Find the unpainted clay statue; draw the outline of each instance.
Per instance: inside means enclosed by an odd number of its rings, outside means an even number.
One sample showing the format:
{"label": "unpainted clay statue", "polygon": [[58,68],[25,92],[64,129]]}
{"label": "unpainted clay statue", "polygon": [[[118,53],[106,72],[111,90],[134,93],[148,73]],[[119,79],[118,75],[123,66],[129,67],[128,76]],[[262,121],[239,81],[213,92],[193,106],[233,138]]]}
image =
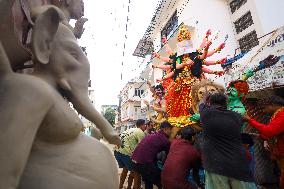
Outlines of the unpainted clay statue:
{"label": "unpainted clay statue", "polygon": [[[59,0],[1,0],[0,3],[0,39],[5,47],[6,54],[7,54],[11,64],[13,71],[21,70],[25,68],[24,63],[31,60],[31,53],[27,47],[30,41],[29,34],[33,24],[31,17],[31,9],[37,7],[45,5],[49,5],[54,4],[59,6]],[[17,56],[15,56],[15,52],[17,52]]]}
{"label": "unpainted clay statue", "polygon": [[75,26],[73,30],[73,32],[76,38],[80,39],[84,31],[84,27],[83,29],[84,23],[88,20],[87,18],[83,18],[84,14],[84,5],[83,0],[60,0],[60,7],[69,23],[70,19],[75,19],[76,21]]}
{"label": "unpainted clay statue", "polygon": [[[0,0],[0,38],[8,56],[13,70],[16,70],[23,65],[24,62],[30,60],[31,56],[31,52],[26,49],[23,44],[25,38],[24,36],[28,28],[28,22],[26,18],[24,22],[24,15],[21,6],[20,1],[16,0]],[[15,56],[15,52],[18,54]]]}
{"label": "unpainted clay statue", "polygon": [[[67,18],[67,23],[71,19],[77,20],[74,28],[71,27],[76,38],[80,38],[84,31],[83,25],[88,20],[82,17],[84,13],[84,5],[82,0],[1,0],[0,3],[0,39],[5,47],[6,54],[7,54],[11,64],[13,71],[21,71],[27,68],[32,68],[33,66],[29,64],[26,67],[25,63],[31,60],[31,53],[28,48],[30,41],[30,35],[33,24],[34,24],[31,17],[31,10],[38,7],[45,5],[54,5],[61,8],[65,12],[61,14]],[[17,56],[15,56],[14,52],[17,52]]]}
{"label": "unpainted clay statue", "polygon": [[88,97],[89,63],[86,57],[69,27],[60,22],[58,9],[49,6],[48,10],[42,9],[33,11],[34,24],[31,43],[34,66],[34,75],[19,74],[12,71],[7,57],[0,43],[0,114],[0,188],[11,189],[84,189],[113,189],[118,188],[118,172],[115,160],[109,149],[98,141],[81,133],[83,125],[75,111],[68,105],[69,100],[77,111],[96,125],[108,141],[114,144],[121,144],[117,133],[113,130],[111,126],[94,108]]}

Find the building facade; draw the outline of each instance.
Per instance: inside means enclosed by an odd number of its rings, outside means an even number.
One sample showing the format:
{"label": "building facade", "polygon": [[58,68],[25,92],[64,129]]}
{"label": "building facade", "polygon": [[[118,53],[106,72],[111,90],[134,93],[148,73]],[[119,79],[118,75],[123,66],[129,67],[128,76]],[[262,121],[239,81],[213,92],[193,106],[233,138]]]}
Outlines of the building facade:
{"label": "building facade", "polygon": [[284,14],[282,10],[284,6],[284,1],[278,0],[273,0],[269,1],[263,0],[229,0],[228,3],[234,30],[235,30],[235,38],[239,45],[239,50],[243,52],[249,51],[253,48],[259,45],[261,37],[284,25]]}
{"label": "building facade", "polygon": [[[233,55],[232,50],[237,48],[238,44],[235,38],[235,32],[232,26],[231,13],[229,10],[229,5],[228,1],[216,0],[178,0],[172,1],[168,0],[164,0],[159,4],[151,23],[140,41],[135,50],[134,55],[147,58],[147,55],[157,52],[160,56],[167,56],[165,49],[162,45],[161,38],[166,35],[168,43],[175,52],[177,49],[177,37],[178,31],[181,25],[185,25],[189,28],[191,33],[192,49],[197,49],[205,35],[207,30],[210,29],[213,31],[213,35],[218,33],[218,38],[213,41],[212,48],[216,48],[220,44],[225,41],[225,36],[228,36],[226,43],[226,47],[219,53],[215,55],[211,58],[216,60],[222,58]],[[155,68],[149,77],[153,83],[156,83],[156,79],[163,77],[163,71]],[[159,59],[153,58],[150,62],[154,64],[162,63]],[[221,66],[214,66],[213,69],[221,69]],[[146,69],[152,69],[150,63]]]}
{"label": "building facade", "polygon": [[[207,30],[211,29],[214,33],[218,32],[218,38],[213,41],[213,45],[219,45],[227,35],[226,46],[220,53],[213,55],[214,60],[224,57],[231,58],[237,54],[243,52],[248,52],[259,45],[262,41],[261,37],[266,34],[284,25],[284,12],[280,10],[284,7],[284,1],[280,0],[274,0],[270,1],[262,0],[162,0],[158,5],[153,18],[143,37],[138,44],[134,52],[135,56],[143,57],[149,60],[149,55],[156,51],[162,56],[167,56],[161,41],[162,36],[166,36],[169,44],[175,52],[176,50],[177,36],[178,30],[181,25],[186,25],[190,30],[192,37],[192,48],[196,49],[201,42]],[[163,77],[163,70],[155,69],[152,71],[144,71],[144,73],[151,73],[147,76],[143,76],[150,79],[154,84],[158,78]],[[149,61],[154,64],[158,64],[162,62],[155,57]],[[217,82],[224,84],[224,76],[217,79]],[[151,64],[148,64],[145,70],[151,70]],[[216,69],[221,69],[220,66],[215,66]],[[209,79],[216,79],[207,75]]]}
{"label": "building facade", "polygon": [[118,113],[117,112],[115,127],[118,132],[122,132],[128,129],[133,127],[138,119],[145,119],[145,118],[141,113],[141,102],[142,98],[141,98],[145,92],[146,88],[146,84],[145,80],[138,78],[137,78],[128,82],[121,91],[119,95],[120,103]]}
{"label": "building facade", "polygon": [[[161,40],[163,36],[167,37],[168,43],[174,51],[176,51],[177,37],[178,31],[181,25],[186,25],[190,30],[192,38],[192,48],[196,49],[201,42],[207,30],[211,29],[213,33],[219,32],[219,37],[213,41],[212,47],[226,41],[226,47],[219,53],[211,57],[216,60],[225,57],[232,60],[237,55],[241,53],[246,53],[244,57],[235,62],[233,66],[229,66],[224,69],[226,75],[216,78],[206,74],[207,78],[225,86],[234,79],[238,79],[243,71],[247,68],[255,66],[262,60],[270,54],[281,56],[280,61],[274,66],[268,69],[263,70],[258,73],[248,81],[253,91],[269,88],[284,86],[284,55],[284,35],[281,28],[284,24],[284,11],[282,11],[284,4],[284,0],[186,0],[161,0],[158,5],[151,21],[141,40],[139,42],[133,54],[134,56],[143,57],[147,63],[140,76],[150,81],[153,85],[157,84],[156,80],[162,78],[164,73],[161,69],[152,69],[152,64],[159,64],[163,63],[159,59],[151,57],[152,52],[156,52],[161,56],[167,56]],[[143,99],[149,102],[153,102],[152,94],[148,88],[143,95]],[[142,113],[145,117],[148,111],[146,106],[142,103]],[[223,69],[219,66],[213,66],[213,70],[218,70]],[[276,90],[278,93],[284,95],[283,91]],[[259,52],[263,49],[263,52]]]}
{"label": "building facade", "polygon": [[231,81],[240,78],[244,71],[255,67],[269,55],[273,55],[281,57],[277,64],[269,68],[267,68],[258,72],[248,80],[251,92],[256,92],[260,90],[278,88],[284,85],[283,73],[284,37],[284,12],[282,10],[284,6],[284,1],[278,0],[267,1],[259,0],[231,0],[229,4],[231,14],[231,18],[236,35],[235,36],[236,41],[239,43],[239,47],[236,52],[246,53],[241,59],[233,63],[225,68],[225,74],[224,81],[226,86]]}

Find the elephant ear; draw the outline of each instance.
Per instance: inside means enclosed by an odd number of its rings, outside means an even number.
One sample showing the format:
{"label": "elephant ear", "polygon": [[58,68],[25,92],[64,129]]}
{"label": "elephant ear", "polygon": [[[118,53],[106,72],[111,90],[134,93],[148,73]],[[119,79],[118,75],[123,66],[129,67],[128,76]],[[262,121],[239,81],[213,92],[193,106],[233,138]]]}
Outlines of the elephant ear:
{"label": "elephant ear", "polygon": [[37,62],[39,62],[43,64],[47,64],[49,62],[49,58],[51,53],[51,45],[54,37],[57,31],[59,26],[60,18],[58,13],[55,8],[51,7],[52,8],[49,8],[45,11],[37,16],[33,29],[32,38],[32,47],[34,58],[35,58]]}

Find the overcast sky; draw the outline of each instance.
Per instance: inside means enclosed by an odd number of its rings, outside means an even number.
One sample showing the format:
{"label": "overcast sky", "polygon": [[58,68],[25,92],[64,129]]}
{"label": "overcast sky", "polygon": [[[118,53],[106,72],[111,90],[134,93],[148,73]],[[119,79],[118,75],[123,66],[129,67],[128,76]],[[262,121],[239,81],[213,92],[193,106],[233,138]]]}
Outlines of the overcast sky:
{"label": "overcast sky", "polygon": [[[92,84],[95,90],[95,98],[96,107],[100,110],[101,105],[108,104],[118,104],[118,99],[117,97],[124,84],[129,80],[136,76],[138,76],[142,68],[141,63],[142,59],[132,56],[136,46],[143,35],[151,19],[158,0],[131,0],[130,2],[129,13],[128,10],[129,0],[84,0],[85,4],[85,17],[89,20],[85,25],[85,31],[79,42],[81,46],[86,46],[87,48],[88,58],[91,65],[91,76]],[[125,38],[125,34],[127,38],[126,45],[126,50],[124,59],[122,55]],[[128,32],[126,33],[127,14],[129,19],[128,24]],[[123,74],[123,79],[121,82],[121,71]],[[123,60],[124,66],[121,65]]]}

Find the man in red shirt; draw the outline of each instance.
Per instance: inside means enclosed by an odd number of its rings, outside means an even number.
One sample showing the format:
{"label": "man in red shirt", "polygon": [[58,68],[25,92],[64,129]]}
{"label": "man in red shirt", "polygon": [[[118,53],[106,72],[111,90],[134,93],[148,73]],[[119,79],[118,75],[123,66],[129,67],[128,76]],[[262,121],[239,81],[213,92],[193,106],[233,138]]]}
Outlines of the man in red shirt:
{"label": "man in red shirt", "polygon": [[248,121],[250,125],[256,128],[260,133],[260,137],[266,140],[269,139],[273,139],[273,144],[271,145],[272,149],[271,151],[272,153],[272,158],[276,160],[281,171],[280,184],[280,188],[284,188],[284,100],[280,97],[276,96],[272,96],[263,100],[264,112],[272,114],[272,116],[269,124],[267,125],[262,124],[251,118],[247,116],[244,117],[244,120]]}
{"label": "man in red shirt", "polygon": [[[195,135],[194,129],[190,127],[186,127],[181,130],[180,134],[180,138],[177,138],[172,142],[169,153],[166,160],[162,173],[162,185],[164,189],[196,189],[197,187],[188,181],[188,177],[190,172],[190,170],[194,168],[200,164],[201,158],[200,153],[196,150],[192,144],[193,140],[193,136]],[[195,182],[200,185],[200,180],[195,178]],[[198,167],[197,170],[198,173]]]}

